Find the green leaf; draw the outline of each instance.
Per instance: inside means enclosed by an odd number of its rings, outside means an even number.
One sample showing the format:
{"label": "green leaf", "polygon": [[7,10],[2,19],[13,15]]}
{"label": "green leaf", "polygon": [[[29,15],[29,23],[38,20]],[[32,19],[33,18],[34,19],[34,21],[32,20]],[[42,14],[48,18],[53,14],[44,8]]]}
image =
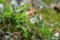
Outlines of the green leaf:
{"label": "green leaf", "polygon": [[56,25],[59,26],[60,26],[60,22],[56,22]]}
{"label": "green leaf", "polygon": [[15,28],[21,28],[23,26],[19,25],[16,25]]}
{"label": "green leaf", "polygon": [[4,0],[0,0],[0,3],[4,3],[6,1]]}
{"label": "green leaf", "polygon": [[25,21],[23,20],[19,19],[21,20],[16,20],[16,23],[23,23]]}

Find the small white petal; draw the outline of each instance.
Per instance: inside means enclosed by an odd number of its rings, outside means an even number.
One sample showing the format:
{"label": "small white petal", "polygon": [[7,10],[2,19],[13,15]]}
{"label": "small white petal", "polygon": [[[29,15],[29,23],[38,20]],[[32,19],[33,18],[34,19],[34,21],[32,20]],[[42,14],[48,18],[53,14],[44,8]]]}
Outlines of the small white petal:
{"label": "small white petal", "polygon": [[0,4],[0,8],[4,7],[3,6],[3,4]]}
{"label": "small white petal", "polygon": [[9,38],[11,36],[6,36],[6,38]]}
{"label": "small white petal", "polygon": [[43,9],[43,5],[41,5],[40,8]]}
{"label": "small white petal", "polygon": [[20,5],[24,5],[24,1],[23,3],[22,1]]}
{"label": "small white petal", "polygon": [[54,27],[55,25],[54,24],[50,24],[50,26]]}
{"label": "small white petal", "polygon": [[57,33],[56,31],[55,36],[58,37],[59,35],[58,31]]}
{"label": "small white petal", "polygon": [[30,21],[31,23],[35,23],[36,21],[36,19],[35,18],[31,18]]}
{"label": "small white petal", "polygon": [[44,20],[43,19],[42,15],[39,16],[40,20]]}

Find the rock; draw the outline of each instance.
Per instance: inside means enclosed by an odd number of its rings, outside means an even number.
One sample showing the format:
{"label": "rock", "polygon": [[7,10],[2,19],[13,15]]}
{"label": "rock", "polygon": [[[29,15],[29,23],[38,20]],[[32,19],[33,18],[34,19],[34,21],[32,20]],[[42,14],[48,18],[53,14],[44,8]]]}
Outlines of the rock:
{"label": "rock", "polygon": [[9,32],[5,32],[0,35],[0,40],[14,40],[14,38],[12,38],[12,34]]}
{"label": "rock", "polygon": [[60,12],[60,0],[55,0],[57,1],[53,1],[50,6],[51,8],[58,12]]}

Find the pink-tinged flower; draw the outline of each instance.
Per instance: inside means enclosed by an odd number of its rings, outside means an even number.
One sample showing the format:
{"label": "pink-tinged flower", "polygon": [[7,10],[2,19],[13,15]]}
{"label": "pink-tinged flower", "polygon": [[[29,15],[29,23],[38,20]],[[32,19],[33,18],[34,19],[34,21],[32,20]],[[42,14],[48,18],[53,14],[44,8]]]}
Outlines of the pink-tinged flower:
{"label": "pink-tinged flower", "polygon": [[20,5],[24,5],[24,1],[23,3],[22,1]]}
{"label": "pink-tinged flower", "polygon": [[57,31],[54,35],[54,36],[59,37],[59,33]]}

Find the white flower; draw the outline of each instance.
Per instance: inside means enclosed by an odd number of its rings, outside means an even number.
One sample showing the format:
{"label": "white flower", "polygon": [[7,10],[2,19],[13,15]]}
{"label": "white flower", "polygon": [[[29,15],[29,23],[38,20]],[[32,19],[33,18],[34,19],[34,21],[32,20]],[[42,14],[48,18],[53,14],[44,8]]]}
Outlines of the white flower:
{"label": "white flower", "polygon": [[40,9],[43,9],[44,6],[42,5],[40,5]]}
{"label": "white flower", "polygon": [[13,6],[17,7],[18,5],[17,1],[16,0],[12,0],[11,3]]}
{"label": "white flower", "polygon": [[36,19],[35,18],[31,18],[30,21],[31,23],[35,23],[36,21]]}
{"label": "white flower", "polygon": [[42,15],[39,16],[40,20],[44,20],[43,19]]}
{"label": "white flower", "polygon": [[[14,10],[15,10],[18,5],[17,1],[16,0],[12,0],[11,2],[11,6],[12,5],[10,10]],[[14,11],[12,11],[12,12],[13,12]]]}
{"label": "white flower", "polygon": [[54,36],[59,37],[59,33],[57,31],[54,35]]}
{"label": "white flower", "polygon": [[20,3],[20,5],[23,5],[29,1],[27,0],[22,0]]}
{"label": "white flower", "polygon": [[5,36],[5,38],[10,38],[10,36]]}
{"label": "white flower", "polygon": [[22,1],[20,5],[24,5],[24,1],[23,3]]}
{"label": "white flower", "polygon": [[0,12],[2,13],[4,8],[2,3],[1,5],[0,3]]}

